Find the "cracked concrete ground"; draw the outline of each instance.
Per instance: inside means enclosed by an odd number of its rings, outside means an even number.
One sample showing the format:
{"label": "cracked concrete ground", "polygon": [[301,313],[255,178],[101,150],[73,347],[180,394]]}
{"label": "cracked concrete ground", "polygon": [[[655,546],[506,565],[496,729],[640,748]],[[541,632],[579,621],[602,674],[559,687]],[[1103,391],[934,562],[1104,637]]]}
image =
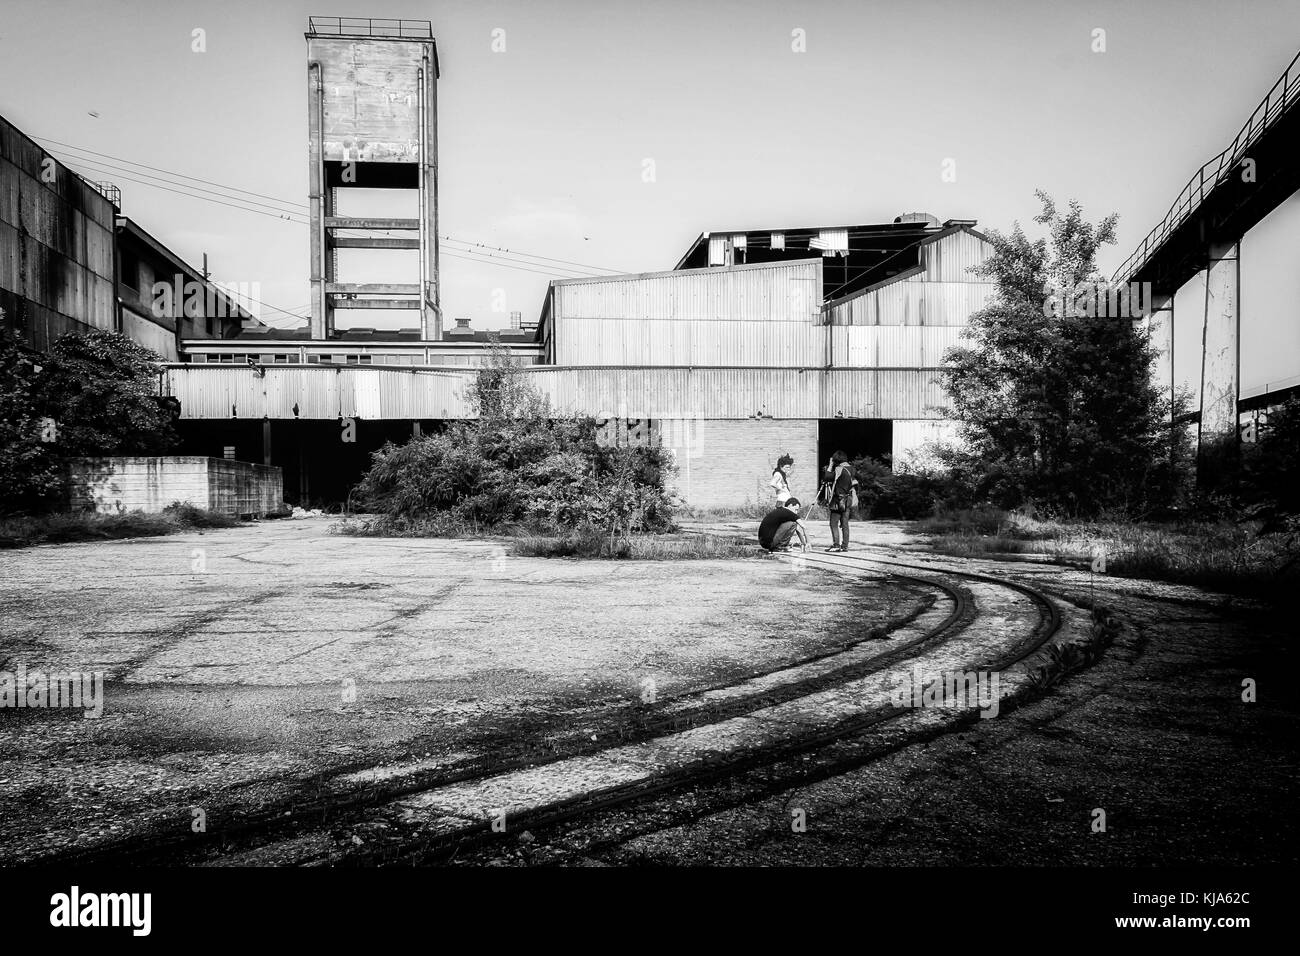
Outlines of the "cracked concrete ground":
{"label": "cracked concrete ground", "polygon": [[650,688],[660,700],[840,646],[847,638],[913,608],[918,594],[879,582],[853,586],[764,558],[668,562],[617,562],[516,558],[493,542],[338,537],[328,533],[329,520],[273,522],[174,537],[46,546],[0,555],[0,670],[104,672],[104,716],[92,720],[64,710],[0,710],[0,860],[16,862],[153,829],[189,827],[193,807],[219,812],[287,804],[331,780],[379,779],[396,768],[436,767],[551,728],[597,724],[601,708],[636,700]]}

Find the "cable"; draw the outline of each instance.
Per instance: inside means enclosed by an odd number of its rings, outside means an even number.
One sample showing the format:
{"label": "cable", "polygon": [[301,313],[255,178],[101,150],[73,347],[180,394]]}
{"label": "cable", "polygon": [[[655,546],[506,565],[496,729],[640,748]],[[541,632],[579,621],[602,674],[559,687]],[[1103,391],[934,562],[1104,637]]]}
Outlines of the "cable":
{"label": "cable", "polygon": [[74,151],[87,153],[127,164],[131,166],[136,166],[173,176],[219,187],[226,190],[241,192],[283,204],[298,207],[304,210],[308,209],[306,204],[298,203],[218,183],[160,168],[150,166],[130,160],[47,138],[35,136],[32,138],[47,139],[47,141]]}
{"label": "cable", "polygon": [[262,215],[282,221],[291,222],[302,225],[308,225],[307,221],[294,218],[288,214],[277,214],[195,194],[184,190],[172,188],[153,182],[137,179],[103,168],[84,160],[77,160],[76,165],[104,174],[110,175],[115,179],[123,179],[127,181],[163,190],[192,198]]}
{"label": "cable", "polygon": [[[216,196],[222,196],[250,206],[260,206],[281,216],[290,216],[298,214],[288,210],[284,210],[266,203],[262,203],[251,200],[246,200],[213,190],[152,176],[133,170],[98,162],[69,154],[63,154],[64,161],[70,163],[94,164],[95,167],[104,170],[111,170],[115,173],[128,173],[143,177],[148,180]],[[63,151],[55,149],[54,154],[58,157]]]}
{"label": "cable", "polygon": [[[122,170],[109,164],[77,157],[77,161],[89,165],[102,171],[105,167],[115,172],[127,172],[173,186],[179,186],[221,196],[239,202],[271,209],[273,213],[261,213],[287,221],[306,222],[306,220],[292,218],[296,215],[303,215],[309,211],[309,207],[305,204],[251,191],[153,166],[105,153],[43,137],[33,137],[65,148],[62,151],[49,150],[53,153],[63,152],[67,150],[85,153],[159,173],[179,179],[186,180],[216,187],[225,192],[216,192],[198,187],[150,176],[137,170]],[[537,260],[560,263],[571,266],[576,266],[582,270],[591,270],[616,274],[625,273],[626,271],[563,259],[524,252],[470,240],[458,239],[445,234],[442,239],[475,248],[460,251],[473,252],[477,249],[490,249],[524,258],[518,261]],[[280,210],[265,203],[260,203],[227,194],[233,192],[270,200],[278,205],[294,207],[290,210]],[[153,183],[132,179],[127,180],[144,185],[153,185]],[[570,268],[563,271],[575,272],[579,270]],[[232,208],[247,208],[247,206],[235,206]],[[541,263],[532,262],[526,264],[537,265]],[[247,211],[259,211],[251,208]]]}

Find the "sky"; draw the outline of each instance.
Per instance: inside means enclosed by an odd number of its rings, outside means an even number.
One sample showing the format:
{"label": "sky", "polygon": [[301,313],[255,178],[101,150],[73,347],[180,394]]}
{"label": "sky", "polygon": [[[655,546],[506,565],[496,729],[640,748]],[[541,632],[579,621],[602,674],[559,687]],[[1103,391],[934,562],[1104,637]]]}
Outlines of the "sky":
{"label": "sky", "polygon": [[[1120,240],[1099,258],[1107,275],[1161,218],[1191,173],[1225,146],[1300,48],[1300,4],[1292,0],[1147,0],[1143,2],[932,0],[476,0],[472,2],[217,0],[4,0],[0,10],[0,113],[87,176],[120,185],[125,213],[194,264],[206,253],[215,280],[257,284],[263,317],[304,314],[309,300],[307,227],[278,211],[303,219],[307,190],[306,31],[308,16],[379,16],[433,21],[442,73],[438,88],[441,210],[443,313],[485,327],[504,326],[511,311],[537,316],[548,279],[606,270],[639,272],[670,269],[700,231],[882,221],[917,210],[1006,230],[1017,220],[1034,234],[1035,188],[1081,203],[1090,220],[1118,212]],[[1300,375],[1300,203],[1293,199],[1249,235],[1243,246],[1243,387]],[[1178,379],[1199,374],[1200,315],[1192,283],[1176,299]],[[121,159],[209,182],[205,200],[130,181],[142,172]],[[385,281],[361,255],[342,262],[341,281]],[[226,206],[231,187],[257,194],[262,214]],[[1105,50],[1095,53],[1096,30],[1105,30]],[[205,50],[194,50],[194,30],[203,30]]]}

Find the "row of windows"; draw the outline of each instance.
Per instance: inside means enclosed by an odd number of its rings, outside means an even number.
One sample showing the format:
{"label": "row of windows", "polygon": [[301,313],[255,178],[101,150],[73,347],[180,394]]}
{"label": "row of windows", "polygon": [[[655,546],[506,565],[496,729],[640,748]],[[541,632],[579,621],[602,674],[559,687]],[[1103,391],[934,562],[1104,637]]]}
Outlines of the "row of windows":
{"label": "row of windows", "polygon": [[[306,360],[308,364],[391,365],[424,365],[425,361],[423,354],[379,354],[333,353],[329,354],[308,354]],[[263,365],[301,365],[298,353],[214,353],[192,352],[190,361],[197,363],[246,365],[250,360]],[[459,366],[476,366],[482,363],[483,357],[478,355],[468,356],[433,356],[430,361],[436,365]],[[538,363],[535,356],[521,356],[521,362],[526,365]]]}

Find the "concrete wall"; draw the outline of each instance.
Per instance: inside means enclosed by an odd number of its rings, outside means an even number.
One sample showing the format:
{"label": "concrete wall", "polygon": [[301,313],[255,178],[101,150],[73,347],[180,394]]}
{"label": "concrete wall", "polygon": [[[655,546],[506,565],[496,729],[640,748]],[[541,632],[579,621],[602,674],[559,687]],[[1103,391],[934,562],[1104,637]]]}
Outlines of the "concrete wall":
{"label": "concrete wall", "polygon": [[817,487],[816,461],[818,433],[818,420],[741,419],[737,420],[689,419],[659,422],[662,445],[673,451],[678,465],[677,491],[692,507],[711,508],[773,501],[773,496],[768,484],[777,458],[788,453],[796,460],[790,478],[793,493],[804,503],[814,500]]}
{"label": "concrete wall", "polygon": [[185,502],[201,508],[233,515],[264,515],[279,512],[283,504],[283,482],[281,468],[200,456],[79,458],[70,464],[70,506],[73,511],[92,510],[102,513],[121,513],[139,510],[148,513],[160,512],[173,502]]}
{"label": "concrete wall", "polygon": [[0,117],[0,309],[5,313],[3,323],[15,336],[38,350],[47,350],[60,335],[93,327],[112,330],[115,322],[114,239],[114,209],[111,203],[75,174],[47,154],[33,141]]}

